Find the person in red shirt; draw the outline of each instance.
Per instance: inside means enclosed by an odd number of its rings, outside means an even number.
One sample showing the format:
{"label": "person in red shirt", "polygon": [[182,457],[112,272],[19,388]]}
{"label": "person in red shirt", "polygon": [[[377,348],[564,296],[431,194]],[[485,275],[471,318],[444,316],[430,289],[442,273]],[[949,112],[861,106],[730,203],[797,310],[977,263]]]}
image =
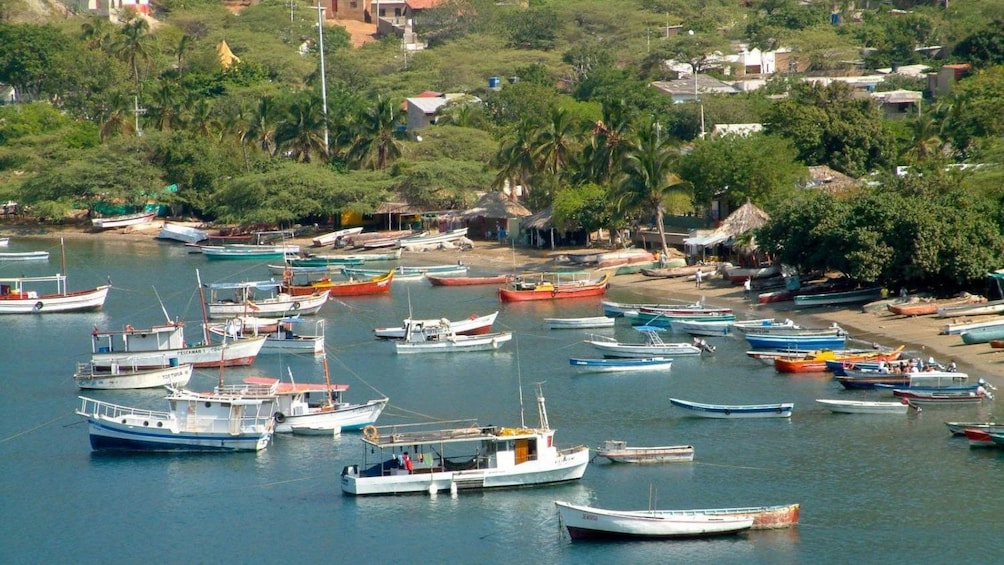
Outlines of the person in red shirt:
{"label": "person in red shirt", "polygon": [[409,474],[413,472],[413,463],[408,453],[409,452],[404,452],[402,458],[403,463],[405,468]]}

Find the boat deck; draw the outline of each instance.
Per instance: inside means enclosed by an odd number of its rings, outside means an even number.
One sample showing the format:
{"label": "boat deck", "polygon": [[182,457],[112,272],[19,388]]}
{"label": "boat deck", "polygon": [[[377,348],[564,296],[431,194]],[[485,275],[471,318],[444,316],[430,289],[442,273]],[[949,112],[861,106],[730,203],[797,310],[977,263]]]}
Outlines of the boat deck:
{"label": "boat deck", "polygon": [[[364,441],[378,447],[411,446],[423,444],[435,444],[483,440],[496,440],[500,438],[530,437],[535,435],[540,431],[532,428],[508,428],[496,426],[478,426],[476,420],[458,420],[438,423],[367,427],[364,431]],[[454,424],[452,428],[433,428],[434,425]]]}

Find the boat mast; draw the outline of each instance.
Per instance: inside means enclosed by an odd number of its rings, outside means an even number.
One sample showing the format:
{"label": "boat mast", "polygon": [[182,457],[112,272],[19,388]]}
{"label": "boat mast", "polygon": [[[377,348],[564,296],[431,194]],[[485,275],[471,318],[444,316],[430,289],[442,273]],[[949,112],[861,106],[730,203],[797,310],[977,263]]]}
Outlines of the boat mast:
{"label": "boat mast", "polygon": [[[60,277],[62,280],[60,285],[60,281],[57,281],[57,292],[65,295],[67,291],[66,284],[65,248],[64,238],[60,238],[61,263],[60,270]],[[62,286],[61,290],[59,286]]]}
{"label": "boat mast", "polygon": [[327,406],[331,407],[334,405],[331,387],[327,357],[325,352],[323,359],[323,365],[325,382],[327,389],[326,398]]}
{"label": "boat mast", "polygon": [[[204,290],[200,274],[198,269],[196,269],[197,279],[200,296],[201,306],[202,304],[203,324],[202,323],[203,329],[204,342],[207,346],[210,344],[208,326],[208,315]],[[225,336],[224,338],[224,344],[225,342]]]}
{"label": "boat mast", "polygon": [[537,393],[537,399],[539,418],[541,428],[545,430],[550,430],[545,404],[545,399],[542,392],[542,386],[543,382],[536,383],[538,392]]}

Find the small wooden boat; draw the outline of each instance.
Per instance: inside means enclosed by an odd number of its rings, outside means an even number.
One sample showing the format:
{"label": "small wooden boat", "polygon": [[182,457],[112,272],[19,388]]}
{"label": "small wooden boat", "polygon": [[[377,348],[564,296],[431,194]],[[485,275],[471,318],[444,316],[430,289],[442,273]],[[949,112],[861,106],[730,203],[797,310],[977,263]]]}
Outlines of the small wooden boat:
{"label": "small wooden boat", "polygon": [[650,447],[629,447],[626,441],[614,440],[606,440],[603,445],[596,450],[596,456],[606,458],[615,463],[652,463],[685,462],[694,461],[694,448],[690,445],[685,445]]}
{"label": "small wooden boat", "polygon": [[756,349],[795,350],[843,349],[846,345],[847,333],[835,333],[831,335],[789,335],[757,334],[747,333],[745,337],[751,348]]}
{"label": "small wooden boat", "polygon": [[468,230],[467,226],[444,232],[431,231],[399,239],[398,245],[403,248],[418,248],[441,245],[454,242],[466,237]]}
{"label": "small wooden boat", "polygon": [[989,393],[976,391],[961,391],[941,392],[903,389],[893,389],[894,396],[904,399],[913,405],[947,405],[970,404],[977,404],[988,398],[992,398]]}
{"label": "small wooden boat", "polygon": [[645,262],[630,263],[618,266],[614,270],[614,275],[617,276],[635,274],[639,273],[646,269],[650,269],[658,267],[659,263],[658,261],[647,261]]}
{"label": "small wooden boat", "polygon": [[991,341],[1004,339],[1004,321],[1000,324],[978,328],[966,331],[959,335],[964,343],[969,345],[976,344],[990,343]]}
{"label": "small wooden boat", "polygon": [[714,271],[717,267],[713,265],[690,265],[679,267],[642,269],[641,274],[648,277],[659,278],[680,278],[695,275],[698,270],[702,270],[702,273],[706,274]]}
{"label": "small wooden boat", "polygon": [[[399,266],[393,269],[394,275],[396,280],[419,280],[430,274],[462,274],[467,272],[470,267],[460,264],[447,264],[443,265],[419,266]],[[346,267],[341,269],[342,274],[348,277],[355,277],[359,278],[380,276],[386,273],[386,269],[371,269],[352,267]]]}
{"label": "small wooden boat", "polygon": [[283,259],[297,255],[300,250],[298,245],[264,245],[242,244],[229,244],[225,245],[203,245],[199,247],[208,260],[260,260]]}
{"label": "small wooden boat", "polygon": [[156,212],[142,212],[140,213],[130,214],[114,216],[102,218],[93,218],[91,221],[94,228],[99,230],[119,228],[142,224],[150,223],[156,215]]}
{"label": "small wooden boat", "polygon": [[816,402],[835,413],[866,414],[902,414],[907,412],[910,407],[907,402],[860,401],[854,400],[820,399],[816,399]]}
{"label": "small wooden boat", "polygon": [[733,535],[751,528],[755,518],[745,515],[715,515],[697,511],[615,511],[555,501],[561,521],[573,540],[588,539],[681,539]]}
{"label": "small wooden boat", "polygon": [[631,357],[635,358],[668,357],[683,355],[699,355],[706,351],[713,352],[714,348],[702,342],[700,344],[664,342],[658,334],[655,328],[635,328],[645,335],[645,343],[628,343],[620,342],[613,338],[602,336],[594,336],[584,341],[602,352],[605,357]]}
{"label": "small wooden boat", "polygon": [[963,434],[967,440],[970,448],[983,448],[985,447],[994,448],[999,446],[993,439],[992,432],[982,429],[964,429]]}
{"label": "small wooden boat", "polygon": [[347,236],[345,239],[346,243],[354,247],[361,247],[365,249],[376,249],[392,247],[397,247],[400,240],[415,233],[411,230],[398,230],[396,231],[374,232],[368,232]]}
{"label": "small wooden boat", "polygon": [[[77,291],[67,291],[66,286],[66,276],[61,273],[52,276],[30,277],[0,278],[0,314],[33,314],[94,311],[100,310],[103,306],[111,285],[103,285],[92,289]],[[35,283],[55,283],[56,292],[44,293],[26,289],[35,285]]]}
{"label": "small wooden boat", "polygon": [[708,418],[726,419],[731,418],[790,418],[793,408],[793,403],[756,404],[752,405],[728,405],[706,404],[674,398],[670,398],[671,404],[686,411],[691,415]]}
{"label": "small wooden boat", "polygon": [[771,319],[756,319],[752,320],[738,320],[732,323],[732,329],[739,332],[755,331],[759,328],[772,328],[777,329],[781,328],[796,329],[800,329],[800,326],[796,325],[792,320],[788,319],[783,320]]}
{"label": "small wooden boat", "polygon": [[339,240],[362,232],[364,227],[352,227],[329,232],[316,237],[312,238],[312,247],[320,247],[333,245],[337,244]]}
{"label": "small wooden boat", "polygon": [[305,285],[283,285],[280,290],[293,296],[308,296],[326,290],[329,298],[334,297],[360,296],[387,293],[391,291],[395,271],[391,270],[382,275],[361,280],[333,281],[325,277]]}
{"label": "small wooden boat", "polygon": [[796,294],[793,299],[796,306],[801,307],[817,307],[856,303],[868,302],[882,298],[883,287],[869,287],[860,289],[830,292],[824,292],[812,294]]}
{"label": "small wooden boat", "polygon": [[569,358],[569,364],[583,372],[613,372],[659,370],[669,370],[674,359],[662,357],[643,357],[641,358],[611,358],[595,359]]}
{"label": "small wooden boat", "polygon": [[845,374],[833,377],[846,389],[852,390],[865,389],[874,389],[880,385],[886,385],[896,387],[906,387],[909,383],[909,376],[905,373],[881,373],[877,371],[852,371],[845,370]]}
{"label": "small wooden boat", "polygon": [[633,303],[624,303],[607,300],[601,300],[601,306],[603,307],[604,315],[608,317],[622,317],[629,313],[634,313],[638,312],[643,308],[704,308],[703,303],[687,304],[680,303],[676,304]]}
{"label": "small wooden boat", "polygon": [[461,276],[457,277],[434,274],[426,274],[425,277],[433,286],[462,286],[485,285],[496,285],[506,283],[509,277],[503,274],[498,275],[478,276]]}
{"label": "small wooden boat", "polygon": [[673,319],[670,323],[672,330],[686,333],[696,336],[707,336],[711,337],[720,336],[726,336],[731,334],[735,320],[703,320]]}
{"label": "small wooden boat", "polygon": [[966,316],[970,316],[992,314],[999,314],[1004,312],[1004,299],[980,303],[971,303],[953,306],[942,306],[937,309],[936,318],[952,318]]}
{"label": "small wooden boat", "polygon": [[564,318],[544,318],[545,325],[550,329],[575,329],[598,328],[613,327],[617,319],[604,316],[598,316],[596,317]]}
{"label": "small wooden boat", "polygon": [[754,280],[775,277],[781,274],[780,266],[776,264],[771,264],[763,266],[751,268],[734,267],[726,269],[726,275],[733,284],[742,284],[747,280]]}
{"label": "small wooden boat", "polygon": [[390,339],[404,339],[407,334],[407,328],[413,322],[421,322],[423,326],[431,328],[444,323],[449,326],[450,331],[458,335],[481,335],[489,333],[499,313],[496,311],[487,315],[480,315],[474,314],[467,318],[457,320],[435,319],[415,320],[410,318],[403,320],[402,326],[394,327],[379,327],[374,329],[374,333],[377,338]]}
{"label": "small wooden boat", "polygon": [[0,252],[0,261],[48,261],[50,256],[49,251],[31,251],[27,252]]}
{"label": "small wooden boat", "polygon": [[998,423],[994,421],[986,421],[982,422],[970,421],[963,422],[959,421],[950,421],[945,423],[952,435],[960,436],[964,434],[965,429],[977,429],[988,430],[990,429],[1004,427],[1004,423]]}
{"label": "small wooden boat", "polygon": [[596,269],[615,269],[624,265],[644,263],[652,263],[655,259],[653,253],[644,249],[634,248],[631,248],[601,253],[597,258],[595,265]]}
{"label": "small wooden boat", "polygon": [[950,323],[943,326],[939,333],[942,335],[960,335],[967,332],[989,328],[995,328],[1004,324],[1004,320],[995,316],[989,320],[979,321],[971,321],[967,318],[965,321],[958,323]]}
{"label": "small wooden boat", "polygon": [[274,281],[251,281],[234,283],[214,283],[206,285],[211,294],[206,302],[209,319],[228,319],[243,316],[250,316],[279,318],[297,315],[312,315],[317,313],[328,299],[328,290],[321,290],[309,295],[295,296],[279,291],[282,283]]}
{"label": "small wooden boat", "polygon": [[178,241],[188,244],[196,244],[209,238],[207,232],[197,228],[180,224],[166,222],[163,226],[157,237],[159,239],[164,239]]}
{"label": "small wooden boat", "polygon": [[987,302],[984,297],[970,295],[965,297],[941,301],[923,298],[913,299],[905,303],[895,304],[890,304],[887,308],[893,314],[911,317],[937,314],[939,308],[960,306]]}
{"label": "small wooden boat", "polygon": [[782,373],[826,372],[829,368],[827,361],[841,361],[845,363],[853,363],[861,361],[893,361],[899,359],[905,346],[901,346],[895,350],[887,351],[862,351],[858,350],[849,352],[833,351],[823,351],[800,359],[794,358],[778,358],[774,360],[775,371]]}
{"label": "small wooden boat", "polygon": [[501,287],[497,290],[500,302],[514,302],[601,297],[605,294],[609,286],[609,272],[597,278],[583,280],[574,278],[562,280],[561,276],[550,276],[546,277],[542,274],[538,280],[528,280],[523,277],[514,277],[507,287]]}
{"label": "small wooden boat", "polygon": [[672,327],[675,322],[682,321],[704,321],[733,322],[737,319],[731,308],[671,309],[656,309],[644,307],[636,312],[626,312],[624,316],[631,319],[632,325],[642,325],[664,327]]}

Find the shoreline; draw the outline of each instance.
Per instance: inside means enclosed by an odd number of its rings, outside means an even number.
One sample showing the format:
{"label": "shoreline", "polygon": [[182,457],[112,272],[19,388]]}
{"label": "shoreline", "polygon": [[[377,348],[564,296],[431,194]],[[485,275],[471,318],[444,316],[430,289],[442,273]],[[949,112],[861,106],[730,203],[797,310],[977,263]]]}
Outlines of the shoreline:
{"label": "shoreline", "polygon": [[[935,318],[931,316],[907,317],[895,315],[887,310],[863,312],[860,304],[846,308],[828,307],[796,309],[793,302],[751,304],[743,299],[743,287],[722,279],[704,281],[701,289],[697,289],[694,282],[683,279],[652,278],[639,274],[611,277],[611,287],[632,292],[638,295],[637,301],[656,302],[676,301],[687,302],[706,301],[709,305],[734,308],[739,317],[765,317],[790,318],[804,325],[820,327],[836,323],[848,331],[852,339],[894,347],[902,345],[923,358],[931,356],[946,364],[954,360],[961,370],[970,374],[972,379],[983,377],[996,387],[1004,383],[1004,350],[991,349],[987,344],[965,345],[958,335],[943,335],[939,333],[945,324],[962,320]],[[576,250],[566,248],[559,251],[515,248],[492,241],[474,241],[474,248],[464,250],[454,249],[408,252],[401,261],[422,264],[440,264],[461,262],[479,270],[502,272],[529,271],[569,266],[556,261],[556,256]],[[90,231],[82,226],[32,226],[18,225],[15,229],[0,223],[0,235],[16,238],[37,239],[58,237],[77,240],[100,239],[119,240],[156,245],[164,244],[175,245],[179,242],[160,242],[155,239],[161,224],[155,223],[136,230]],[[329,248],[310,248],[311,239],[307,237],[290,240],[305,249],[338,254]],[[965,317],[968,321],[993,320],[997,316]]]}

